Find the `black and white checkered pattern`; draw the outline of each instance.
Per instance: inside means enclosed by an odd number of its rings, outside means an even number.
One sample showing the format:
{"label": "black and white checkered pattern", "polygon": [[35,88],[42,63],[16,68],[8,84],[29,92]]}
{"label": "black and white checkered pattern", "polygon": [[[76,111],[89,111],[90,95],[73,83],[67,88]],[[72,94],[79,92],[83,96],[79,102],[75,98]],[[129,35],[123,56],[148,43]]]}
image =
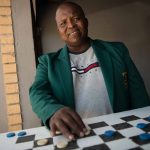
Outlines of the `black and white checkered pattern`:
{"label": "black and white checkered pattern", "polygon": [[[149,133],[150,131],[150,118],[147,117],[141,118],[135,115],[132,115],[128,116],[122,117],[115,121],[118,123],[110,123],[110,121],[101,121],[97,120],[96,122],[93,122],[86,125],[91,129],[91,133],[87,136],[82,138],[78,138],[74,141],[70,142],[69,143],[67,147],[62,149],[63,150],[83,149],[84,150],[108,150],[112,149],[116,150],[127,149],[150,149],[150,140],[143,140],[145,141],[140,140],[138,135],[142,133]],[[41,149],[39,150],[46,149],[53,149],[57,150],[59,149],[55,146],[57,142],[62,140],[66,140],[63,135],[58,135],[53,138],[47,138],[49,141],[47,145],[43,146],[38,146],[37,144],[37,140],[35,140],[35,135],[29,135],[22,137],[18,137],[16,144],[18,144],[33,141],[33,147],[30,148],[33,149]],[[107,130],[112,130],[116,131],[116,134],[112,137],[106,137],[103,133]],[[144,129],[140,129],[135,126],[139,123],[146,123],[149,125]]]}

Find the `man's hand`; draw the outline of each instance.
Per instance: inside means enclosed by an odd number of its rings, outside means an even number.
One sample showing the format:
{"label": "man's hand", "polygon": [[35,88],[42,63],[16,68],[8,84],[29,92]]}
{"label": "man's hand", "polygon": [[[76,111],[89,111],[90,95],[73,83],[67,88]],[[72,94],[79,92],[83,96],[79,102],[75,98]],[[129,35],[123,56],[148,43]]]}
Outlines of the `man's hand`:
{"label": "man's hand", "polygon": [[59,109],[51,118],[49,122],[51,130],[53,136],[56,135],[56,131],[60,131],[64,136],[70,140],[73,140],[75,138],[74,134],[78,135],[79,137],[83,137],[85,135],[86,129],[86,128],[83,122],[80,117],[75,111],[70,108],[66,107]]}

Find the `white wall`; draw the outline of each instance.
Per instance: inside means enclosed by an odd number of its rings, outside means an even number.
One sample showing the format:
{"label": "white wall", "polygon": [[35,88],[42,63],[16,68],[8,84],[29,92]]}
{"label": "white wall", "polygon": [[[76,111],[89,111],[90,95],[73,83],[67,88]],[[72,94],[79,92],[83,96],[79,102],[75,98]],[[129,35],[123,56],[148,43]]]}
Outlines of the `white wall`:
{"label": "white wall", "polygon": [[[149,63],[150,55],[150,29],[149,31],[150,23],[150,4],[145,0],[141,1],[129,0],[131,1],[109,0],[104,1],[102,0],[94,0],[90,1],[86,0],[76,0],[84,9],[89,20],[89,33],[90,37],[104,40],[113,41],[120,41],[124,42],[129,49],[131,56],[142,76],[145,82],[145,84],[150,96],[150,67]],[[51,7],[49,13],[45,18],[42,25],[43,33],[43,45],[44,53],[55,51],[64,45],[59,36],[57,32],[55,23],[54,18],[54,11]]]}

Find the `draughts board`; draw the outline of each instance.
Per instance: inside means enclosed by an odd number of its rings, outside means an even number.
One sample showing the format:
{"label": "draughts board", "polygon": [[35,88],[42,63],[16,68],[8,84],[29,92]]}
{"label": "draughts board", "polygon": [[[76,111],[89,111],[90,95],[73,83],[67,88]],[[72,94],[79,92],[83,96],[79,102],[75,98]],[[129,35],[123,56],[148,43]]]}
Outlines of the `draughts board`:
{"label": "draughts board", "polygon": [[[98,117],[91,118],[84,120],[85,124],[90,128],[91,128],[91,132],[88,136],[81,138],[77,138],[75,141],[69,142],[68,146],[61,150],[81,150],[79,149],[88,150],[110,150],[108,149],[117,150],[122,150],[129,149],[142,150],[140,149],[150,150],[150,140],[140,140],[139,135],[143,133],[150,133],[150,107],[147,107],[143,108],[114,114],[106,115]],[[56,143],[60,141],[63,141],[68,140],[62,135],[58,135],[54,137],[50,137],[50,132],[44,127],[38,127],[40,128],[36,128],[25,130],[27,133],[27,135],[22,137],[18,137],[16,136],[12,138],[7,138],[5,134],[0,135],[0,149],[15,150],[25,150],[29,149],[38,150],[58,150],[57,146],[56,148]],[[104,136],[104,132],[107,130],[112,130],[116,131],[116,134],[112,137],[109,138]],[[47,145],[42,146],[38,146],[37,144],[37,140],[41,139],[45,139],[43,138],[47,138],[49,141]],[[146,123],[147,125],[148,126],[144,129],[140,129],[135,126],[139,123]]]}

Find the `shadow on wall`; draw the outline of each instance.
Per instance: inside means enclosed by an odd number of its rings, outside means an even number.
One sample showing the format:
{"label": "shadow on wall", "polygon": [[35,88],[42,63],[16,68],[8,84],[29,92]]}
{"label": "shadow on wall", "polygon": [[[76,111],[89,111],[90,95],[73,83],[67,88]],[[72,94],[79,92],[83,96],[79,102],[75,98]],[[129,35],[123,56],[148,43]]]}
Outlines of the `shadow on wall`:
{"label": "shadow on wall", "polygon": [[115,7],[119,7],[119,6],[134,2],[138,1],[136,0],[124,0],[126,1],[118,0],[104,0],[106,1],[102,0],[93,0],[92,3],[94,3],[91,8],[91,5],[89,5],[89,0],[77,0],[75,1],[84,7],[82,8],[86,11],[85,12],[87,15],[95,12],[107,9],[110,9]]}

